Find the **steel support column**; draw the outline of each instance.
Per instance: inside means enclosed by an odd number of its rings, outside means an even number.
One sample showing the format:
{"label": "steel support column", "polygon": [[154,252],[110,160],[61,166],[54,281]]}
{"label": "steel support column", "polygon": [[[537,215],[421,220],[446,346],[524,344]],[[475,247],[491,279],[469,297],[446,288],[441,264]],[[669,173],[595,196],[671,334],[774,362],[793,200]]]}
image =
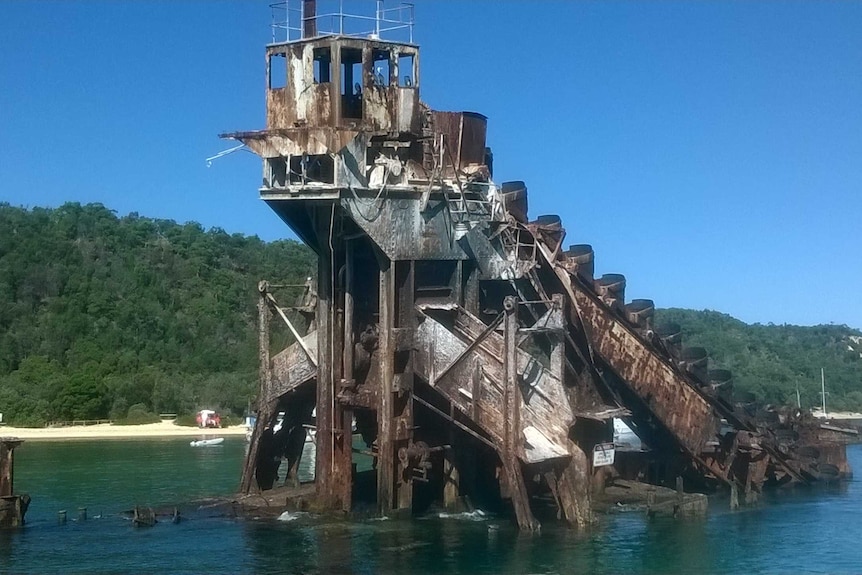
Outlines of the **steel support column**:
{"label": "steel support column", "polygon": [[504,301],[505,320],[504,325],[504,380],[503,384],[504,420],[504,446],[501,454],[506,482],[519,527],[524,530],[537,531],[540,526],[531,511],[522,469],[518,455],[522,447],[522,435],[520,419],[521,399],[517,361],[518,321],[518,303],[515,297],[509,296]]}

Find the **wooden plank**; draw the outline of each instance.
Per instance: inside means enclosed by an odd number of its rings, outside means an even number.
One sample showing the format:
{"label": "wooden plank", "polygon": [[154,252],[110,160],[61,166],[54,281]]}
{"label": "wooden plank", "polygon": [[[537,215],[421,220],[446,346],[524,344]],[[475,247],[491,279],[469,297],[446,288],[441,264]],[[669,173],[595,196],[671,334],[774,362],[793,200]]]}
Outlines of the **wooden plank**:
{"label": "wooden plank", "polygon": [[[310,362],[306,354],[295,342],[274,356],[270,361],[271,371],[269,377],[268,385],[261,387],[260,400],[264,402],[269,402],[277,399],[295,390],[305,383],[315,378],[317,374],[317,367]],[[317,357],[317,331],[307,334],[304,339],[308,348]]]}
{"label": "wooden plank", "polygon": [[[473,347],[473,352],[468,354],[443,378],[437,378],[435,389],[443,395],[491,436],[497,444],[502,445],[504,434],[503,371],[503,338],[499,333],[486,331],[483,323],[463,309],[456,306],[444,311],[434,311],[428,306],[420,306],[420,310],[433,314],[420,325],[417,332],[417,340],[422,360],[416,363],[428,376],[439,366],[451,365],[455,358],[463,355],[473,336],[487,335],[482,343]],[[519,415],[523,420],[524,425],[536,427],[551,441],[562,448],[568,438],[568,427],[575,419],[562,380],[536,362],[524,351],[517,350],[519,372],[518,377],[526,380],[528,395]],[[441,324],[445,319],[450,325]],[[429,352],[433,343],[434,352]]]}
{"label": "wooden plank", "polygon": [[560,502],[560,506],[563,516],[570,525],[584,527],[592,522],[592,512],[590,482],[590,466],[589,459],[582,449],[573,442],[568,441],[567,445],[570,458],[563,468],[557,472],[558,482],[558,494]]}
{"label": "wooden plank", "polygon": [[270,424],[276,413],[277,402],[272,402],[260,405],[257,414],[257,421],[250,441],[248,453],[246,457],[240,487],[240,492],[244,494],[248,494],[254,491],[258,491],[258,487],[255,481],[255,476],[260,452],[261,440],[265,427]]}
{"label": "wooden plank", "polygon": [[524,461],[529,464],[538,463],[554,459],[568,458],[568,452],[560,446],[551,441],[539,430],[532,426],[525,426],[522,433],[526,443],[524,450]]}

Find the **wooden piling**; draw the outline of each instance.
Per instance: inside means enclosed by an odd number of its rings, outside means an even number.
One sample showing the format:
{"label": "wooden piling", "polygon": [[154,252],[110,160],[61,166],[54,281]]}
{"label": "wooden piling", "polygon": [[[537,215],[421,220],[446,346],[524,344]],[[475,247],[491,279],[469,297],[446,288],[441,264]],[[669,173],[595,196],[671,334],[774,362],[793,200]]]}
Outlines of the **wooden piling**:
{"label": "wooden piling", "polygon": [[0,438],[0,528],[18,527],[24,523],[24,518],[31,498],[27,495],[14,495],[14,450],[24,442],[20,439],[12,437]]}
{"label": "wooden piling", "polygon": [[144,507],[136,506],[133,511],[133,525],[137,527],[153,527],[157,521],[156,519],[156,515],[153,509],[149,507]]}
{"label": "wooden piling", "polygon": [[5,496],[10,496],[14,494],[14,450],[24,442],[17,438],[8,437],[0,438],[0,497]]}
{"label": "wooden piling", "polygon": [[570,457],[569,462],[558,472],[557,479],[559,487],[559,499],[564,518],[571,526],[584,527],[592,522],[592,508],[590,486],[590,466],[589,459],[586,454],[578,445],[571,441],[567,441],[567,446]]}
{"label": "wooden piling", "polygon": [[[258,285],[259,298],[258,303],[259,366],[259,390],[264,391],[268,388],[271,382],[270,343],[270,322],[271,314],[267,301],[268,285],[266,281],[261,281]],[[258,421],[253,430],[249,445],[248,453],[245,460],[240,486],[240,492],[247,495],[255,488],[254,481],[255,472],[258,462],[260,451],[261,436],[265,425],[271,421],[275,414],[276,405],[258,405],[257,417]],[[259,401],[264,401],[262,392],[259,397]]]}

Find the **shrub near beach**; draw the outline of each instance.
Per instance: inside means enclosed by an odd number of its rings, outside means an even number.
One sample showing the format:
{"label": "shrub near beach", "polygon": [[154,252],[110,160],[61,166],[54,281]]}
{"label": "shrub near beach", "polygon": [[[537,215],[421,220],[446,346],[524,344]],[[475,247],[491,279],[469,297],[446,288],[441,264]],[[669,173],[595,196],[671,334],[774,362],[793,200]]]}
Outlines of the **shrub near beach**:
{"label": "shrub near beach", "polygon": [[155,423],[159,423],[161,419],[157,414],[147,411],[146,405],[142,404],[135,404],[129,408],[127,416],[125,418],[113,421],[113,425],[138,425]]}

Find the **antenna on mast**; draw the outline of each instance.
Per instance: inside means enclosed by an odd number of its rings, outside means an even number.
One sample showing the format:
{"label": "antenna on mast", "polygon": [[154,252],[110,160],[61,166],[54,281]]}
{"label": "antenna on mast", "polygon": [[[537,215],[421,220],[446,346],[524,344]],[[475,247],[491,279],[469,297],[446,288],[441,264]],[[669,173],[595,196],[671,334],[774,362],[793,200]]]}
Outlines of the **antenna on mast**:
{"label": "antenna on mast", "polygon": [[821,385],[822,407],[822,411],[824,419],[829,418],[826,410],[826,401],[825,380],[825,375],[824,368],[821,367]]}

